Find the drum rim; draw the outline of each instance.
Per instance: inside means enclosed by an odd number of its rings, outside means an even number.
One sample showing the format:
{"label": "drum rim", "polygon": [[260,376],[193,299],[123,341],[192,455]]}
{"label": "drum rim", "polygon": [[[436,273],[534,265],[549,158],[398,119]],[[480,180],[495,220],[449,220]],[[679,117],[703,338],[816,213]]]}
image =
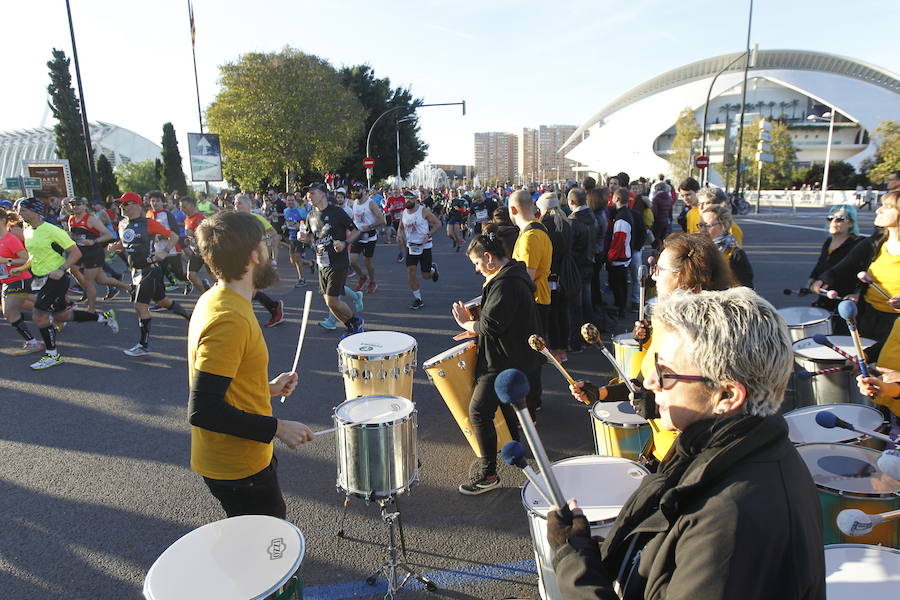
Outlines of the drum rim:
{"label": "drum rim", "polygon": [[444,351],[445,352],[449,352],[457,348],[455,352],[444,357],[437,361],[437,356],[430,358],[423,362],[422,368],[426,370],[442,363],[447,360],[454,358],[460,354],[467,352],[470,348],[475,347],[477,348],[474,341],[468,341],[462,343],[455,347]]}
{"label": "drum rim", "polygon": [[852,549],[857,548],[874,549],[888,552],[888,553],[900,555],[900,549],[881,545],[882,544],[843,543],[839,543],[837,544],[826,544],[824,547],[825,551],[832,549]]}
{"label": "drum rim", "polygon": [[367,394],[345,400],[332,408],[332,415],[333,421],[336,427],[347,426],[355,425],[338,417],[338,410],[344,405],[362,398],[376,397],[393,398],[398,398],[408,402],[411,407],[411,411],[402,417],[391,421],[386,421],[378,423],[361,423],[355,424],[361,426],[366,425],[373,426],[377,426],[402,423],[410,419],[415,414],[417,414],[417,408],[415,404],[411,399],[392,394]]}
{"label": "drum rim", "polygon": [[[616,335],[612,339],[613,345],[616,345],[630,347],[636,347],[640,348],[640,343],[632,337],[625,337],[628,336],[632,336],[632,334],[628,332]],[[627,341],[630,343],[621,343]]]}
{"label": "drum rim", "polygon": [[[598,407],[606,403],[602,402],[596,402],[590,407],[590,412],[592,419],[605,424],[609,424],[626,429],[639,429],[645,426],[649,427],[649,423],[645,418],[643,423],[623,423],[610,420],[605,420],[596,415],[596,411]],[[643,419],[639,414],[637,416]],[[620,401],[623,402],[628,402],[626,401]]]}
{"label": "drum rim", "polygon": [[[828,410],[832,407],[837,406],[849,406],[868,409],[878,414],[882,419],[880,424],[874,431],[878,432],[882,431],[885,426],[889,422],[879,410],[873,407],[862,404],[843,402],[844,403],[826,404],[819,404],[797,408],[782,415],[786,419],[792,413],[804,411],[803,414],[807,412],[812,412],[811,409]],[[848,430],[844,430],[852,436],[847,439],[859,442],[866,441],[873,439],[872,436]],[[795,444],[824,443],[851,443],[846,440],[838,442],[796,442],[790,438],[790,428],[789,426],[788,436],[790,441]]]}
{"label": "drum rim", "polygon": [[[816,482],[811,470],[810,473],[811,476],[817,489],[834,496],[851,498],[872,499],[900,499],[900,490],[889,492],[870,492],[846,491]],[[794,445],[799,455],[801,447],[819,445],[834,445],[850,447],[852,448],[874,453],[880,455],[880,451],[864,446],[842,442],[808,442]],[[801,459],[809,471],[809,467],[801,454]]]}
{"label": "drum rim", "polygon": [[[807,340],[812,340],[812,347],[821,347],[831,351],[836,352],[828,348],[817,344],[813,341],[814,336],[808,336],[791,342],[791,350],[795,360],[799,359],[805,361],[815,363],[838,363],[843,364],[847,362],[847,359],[838,355],[833,358],[815,358],[799,355],[795,346],[798,344]],[[861,338],[861,342],[865,351],[877,342],[869,338]],[[851,338],[851,336],[840,336],[836,334],[832,334],[825,336],[830,339],[834,337],[844,337]],[[855,354],[855,346],[848,344],[848,347],[851,354]]]}
{"label": "drum rim", "polygon": [[339,476],[336,481],[336,487],[341,491],[348,495],[367,500],[372,500],[385,499],[411,491],[412,487],[419,483],[419,471],[416,466],[410,480],[402,486],[384,492],[383,490],[374,491],[370,490],[365,492],[361,491],[350,490],[341,485]]}
{"label": "drum rim", "polygon": [[402,332],[382,330],[362,332],[361,336],[370,333],[387,333],[405,336],[412,340],[412,344],[398,351],[393,351],[389,354],[374,354],[372,355],[354,354],[341,348],[341,344],[346,340],[353,336],[349,336],[337,344],[337,352],[340,358],[347,357],[357,360],[365,361],[384,360],[393,360],[401,357],[411,352],[415,352],[417,348],[417,340],[412,336]]}
{"label": "drum rim", "polygon": [[417,409],[414,408],[412,412],[402,418],[392,421],[388,421],[376,423],[352,423],[341,420],[335,413],[333,416],[333,423],[337,429],[375,429],[399,425],[412,419],[417,413]]}
{"label": "drum rim", "polygon": [[805,327],[829,321],[832,317],[833,313],[823,308],[811,306],[792,306],[776,309],[776,311],[784,318],[782,311],[792,309],[799,309],[817,311],[823,311],[822,318],[804,322],[799,324],[793,325],[787,323],[785,318],[785,323],[789,329],[801,329]]}

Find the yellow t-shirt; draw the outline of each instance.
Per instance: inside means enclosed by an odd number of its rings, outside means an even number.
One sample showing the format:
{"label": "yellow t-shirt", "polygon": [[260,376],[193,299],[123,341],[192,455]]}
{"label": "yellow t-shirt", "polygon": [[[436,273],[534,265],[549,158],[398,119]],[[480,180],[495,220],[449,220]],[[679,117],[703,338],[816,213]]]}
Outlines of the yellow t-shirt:
{"label": "yellow t-shirt", "polygon": [[[515,244],[512,259],[526,263],[526,267],[536,271],[534,279],[537,288],[534,297],[537,304],[549,305],[551,297],[548,279],[550,272],[552,256],[552,243],[547,233],[537,228],[533,228],[527,231],[523,231],[518,237]],[[530,223],[541,223],[536,218]]]}
{"label": "yellow t-shirt", "polygon": [[[235,292],[217,284],[208,292],[202,295],[195,306],[188,330],[188,360],[189,380],[193,382],[194,372],[199,371],[230,378],[231,383],[225,395],[225,402],[241,410],[272,417],[272,411],[268,380],[268,350],[250,302]],[[191,469],[199,474],[213,479],[232,480],[244,478],[257,473],[269,465],[273,455],[273,443],[263,443],[191,426]]]}
{"label": "yellow t-shirt", "polygon": [[699,226],[701,221],[699,209],[695,206],[690,209],[686,215],[686,221],[687,233],[697,233],[701,230]]}
{"label": "yellow t-shirt", "polygon": [[730,230],[730,234],[735,237],[738,246],[743,246],[743,231],[741,227],[736,223],[732,223]]}
{"label": "yellow t-shirt", "polygon": [[[892,329],[879,355],[877,366],[881,369],[896,371],[900,371],[900,319],[894,321]],[[884,405],[896,415],[900,415],[900,399],[889,397],[878,397],[873,399],[876,403]]]}
{"label": "yellow t-shirt", "polygon": [[36,277],[42,277],[62,267],[66,261],[66,257],[52,248],[54,243],[65,250],[75,245],[75,243],[64,230],[47,222],[43,222],[40,226],[34,229],[29,226],[25,227],[23,233],[25,239],[24,244],[31,260],[31,272]]}
{"label": "yellow t-shirt", "polygon": [[273,228],[272,224],[263,216],[257,213],[251,213],[262,223],[264,230],[274,229]]}
{"label": "yellow t-shirt", "polygon": [[[874,282],[890,296],[894,297],[900,295],[900,255],[893,255],[887,252],[885,245],[881,246],[875,259],[870,265],[868,270]],[[887,313],[896,314],[894,308],[887,304],[886,299],[870,285],[865,294],[865,300],[875,309]]]}

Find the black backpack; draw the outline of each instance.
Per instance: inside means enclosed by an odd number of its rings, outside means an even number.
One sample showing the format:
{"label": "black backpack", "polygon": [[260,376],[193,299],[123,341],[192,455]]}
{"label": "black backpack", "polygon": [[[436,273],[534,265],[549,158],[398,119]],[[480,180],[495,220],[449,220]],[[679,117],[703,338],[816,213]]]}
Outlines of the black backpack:
{"label": "black backpack", "polygon": [[647,229],[642,214],[638,211],[633,209],[629,209],[633,218],[631,241],[631,249],[633,252],[643,248],[646,242],[647,234]]}

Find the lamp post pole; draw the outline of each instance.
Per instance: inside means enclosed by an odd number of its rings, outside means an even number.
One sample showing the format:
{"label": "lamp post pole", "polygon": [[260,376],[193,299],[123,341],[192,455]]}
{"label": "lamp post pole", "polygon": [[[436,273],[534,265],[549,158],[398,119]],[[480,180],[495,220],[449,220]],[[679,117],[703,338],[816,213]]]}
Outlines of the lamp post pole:
{"label": "lamp post pole", "polygon": [[829,174],[835,119],[836,108],[832,105],[830,119],[828,139],[827,144],[822,186],[822,204],[825,205],[827,192],[829,184]]}
{"label": "lamp post pole", "polygon": [[95,165],[91,138],[88,119],[85,104],[74,30],[69,0],[66,0],[66,6],[71,38],[72,48],[76,74],[82,118],[82,123],[85,141],[85,147],[89,169],[90,183],[92,200],[96,200],[100,199],[99,187]]}
{"label": "lamp post pole", "polygon": [[[707,128],[709,104],[714,85],[718,78],[722,74],[731,67],[746,54],[746,50],[737,56],[714,76],[710,84],[704,107],[704,112],[702,128],[702,143],[701,154],[708,157],[707,142]],[[708,178],[708,173],[709,167],[702,170],[703,185],[706,185]],[[723,153],[723,162],[724,160],[724,151]]]}
{"label": "lamp post pole", "polygon": [[752,25],[753,0],[750,0],[750,4],[748,20],[747,34],[746,55],[743,80],[741,102],[741,109],[739,127],[736,169],[736,179],[734,193],[742,196],[741,180],[742,170],[742,146],[746,100],[748,73],[750,66],[750,41]]}

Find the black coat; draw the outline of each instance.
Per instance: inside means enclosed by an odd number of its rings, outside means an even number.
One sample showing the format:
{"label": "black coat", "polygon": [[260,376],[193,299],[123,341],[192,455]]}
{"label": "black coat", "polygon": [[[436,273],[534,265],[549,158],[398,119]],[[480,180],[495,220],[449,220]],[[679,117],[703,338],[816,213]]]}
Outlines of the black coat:
{"label": "black coat", "polygon": [[[826,238],[823,244],[816,264],[810,273],[809,278],[814,281],[820,279],[822,274],[839,264],[864,237],[851,235],[848,239],[832,252],[829,252],[831,237]],[[835,279],[830,287],[838,292],[841,297],[854,293],[862,285],[854,272],[842,272],[840,279]],[[840,299],[830,299],[819,296],[814,304],[831,311],[835,311]]]}
{"label": "black coat", "polygon": [[745,251],[739,247],[734,247],[728,258],[729,264],[735,279],[741,285],[752,289],[754,276],[752,267]]}
{"label": "black coat", "polygon": [[623,600],[769,600],[825,600],[823,525],[821,506],[810,472],[787,437],[787,424],[781,416],[763,417],[740,416],[726,419],[707,419],[692,424],[680,435],[674,449],[655,474],[647,476],[623,508],[602,548],[589,538],[573,537],[555,553],[554,564],[558,583],[566,600],[619,599],[612,589],[612,581],[622,572]]}
{"label": "black coat", "polygon": [[593,214],[588,208],[571,213],[568,218],[572,225],[573,232],[572,253],[576,263],[584,281],[591,281],[593,274],[595,240],[597,224]]}
{"label": "black coat", "polygon": [[[882,231],[878,230],[874,234],[855,243],[843,259],[820,274],[818,278],[825,283],[832,289],[837,289],[836,286],[852,281],[858,281],[857,274],[861,271],[866,271],[878,254],[879,250],[886,240],[886,237]],[[861,284],[856,289],[863,289],[867,287]]]}

